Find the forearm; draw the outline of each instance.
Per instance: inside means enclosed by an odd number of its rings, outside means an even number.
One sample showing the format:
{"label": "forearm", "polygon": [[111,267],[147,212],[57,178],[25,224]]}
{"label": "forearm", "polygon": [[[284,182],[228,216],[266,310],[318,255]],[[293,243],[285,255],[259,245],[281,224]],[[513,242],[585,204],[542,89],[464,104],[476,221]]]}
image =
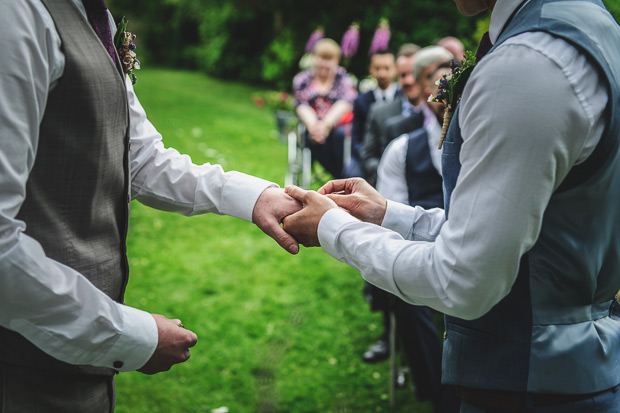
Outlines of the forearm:
{"label": "forearm", "polygon": [[[19,333],[51,356],[71,364],[89,365],[112,368],[124,371],[136,370],[144,365],[155,349],[158,341],[157,328],[150,314],[116,303],[95,287],[80,274],[68,267],[49,259],[36,241],[22,234],[11,249],[0,256],[0,325]],[[122,362],[122,368],[118,365],[117,361]]]}
{"label": "forearm", "polygon": [[323,121],[327,126],[330,129],[334,128],[340,121],[344,115],[352,110],[352,104],[346,101],[340,100],[334,103],[323,119]]}
{"label": "forearm", "polygon": [[[341,210],[329,210],[319,224],[318,234],[321,246],[333,257],[359,270],[363,278],[370,283],[390,292],[412,304],[428,306],[446,314],[465,319],[473,319],[481,316],[509,291],[516,274],[518,259],[511,259],[512,265],[507,267],[496,259],[488,260],[486,256],[472,254],[471,259],[465,260],[461,250],[450,242],[446,243],[439,237],[434,242],[406,240],[399,234],[386,228],[357,221]],[[481,285],[486,286],[483,294],[479,289]]]}
{"label": "forearm", "polygon": [[316,112],[310,106],[305,104],[302,104],[296,107],[296,112],[298,116],[306,126],[307,128],[311,128],[318,120]]}
{"label": "forearm", "polygon": [[208,213],[231,215],[252,222],[252,212],[257,199],[266,188],[277,185],[261,179],[235,171],[225,172],[220,165],[205,164],[201,165],[194,164],[189,156],[181,154],[175,149],[164,147],[161,136],[148,119],[129,82],[126,82],[127,86],[131,120],[131,161],[132,197],[153,208],[189,215]]}

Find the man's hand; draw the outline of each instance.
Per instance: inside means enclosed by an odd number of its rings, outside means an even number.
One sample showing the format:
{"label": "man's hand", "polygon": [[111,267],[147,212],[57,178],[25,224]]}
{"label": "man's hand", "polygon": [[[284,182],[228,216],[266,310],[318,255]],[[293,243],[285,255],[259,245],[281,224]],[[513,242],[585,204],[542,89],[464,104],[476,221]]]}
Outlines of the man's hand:
{"label": "man's hand", "polygon": [[387,200],[382,196],[369,184],[361,178],[349,178],[351,179],[336,180],[330,181],[318,190],[318,193],[325,195],[334,201],[340,207],[346,210],[352,215],[362,221],[373,223],[380,226],[383,220],[387,206]]}
{"label": "man's hand", "polygon": [[272,187],[265,189],[258,199],[253,210],[252,220],[263,232],[271,237],[283,248],[291,254],[297,254],[299,250],[299,246],[296,240],[290,235],[284,231],[280,225],[285,217],[298,211],[301,209],[301,204],[296,200],[286,194],[283,189]]}
{"label": "man's hand", "polygon": [[152,314],[158,328],[158,342],[156,350],[147,363],[138,371],[149,375],[164,371],[168,371],[174,364],[182,363],[189,359],[190,355],[190,348],[196,344],[197,340],[196,334],[182,327],[181,321],[177,319],[171,320],[162,315]]}
{"label": "man's hand", "polygon": [[319,246],[318,236],[317,231],[319,222],[326,211],[332,208],[337,208],[337,205],[330,199],[313,191],[307,191],[295,186],[287,186],[285,190],[287,194],[301,202],[303,209],[296,213],[285,218],[283,222],[285,231],[292,235],[302,244],[307,247],[315,246]]}

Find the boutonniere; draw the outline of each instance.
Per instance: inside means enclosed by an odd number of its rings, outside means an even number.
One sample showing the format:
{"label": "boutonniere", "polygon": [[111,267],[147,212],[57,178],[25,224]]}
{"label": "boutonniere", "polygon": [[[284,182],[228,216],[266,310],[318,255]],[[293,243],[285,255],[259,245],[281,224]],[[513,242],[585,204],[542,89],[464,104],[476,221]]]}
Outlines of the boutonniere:
{"label": "boutonniere", "polygon": [[450,122],[462,95],[465,85],[475,66],[475,54],[471,52],[465,52],[465,59],[459,62],[452,60],[451,65],[452,72],[448,74],[443,74],[442,78],[435,83],[439,86],[439,90],[436,96],[431,95],[428,100],[430,102],[440,102],[444,104],[446,108],[443,121],[441,137],[439,144],[439,149],[441,149]]}
{"label": "boutonniere", "polygon": [[118,53],[123,71],[124,75],[129,75],[133,84],[137,83],[137,77],[133,71],[140,69],[140,62],[136,57],[134,40],[136,36],[127,31],[128,20],[123,15],[123,17],[117,27],[117,31],[114,38],[114,45]]}

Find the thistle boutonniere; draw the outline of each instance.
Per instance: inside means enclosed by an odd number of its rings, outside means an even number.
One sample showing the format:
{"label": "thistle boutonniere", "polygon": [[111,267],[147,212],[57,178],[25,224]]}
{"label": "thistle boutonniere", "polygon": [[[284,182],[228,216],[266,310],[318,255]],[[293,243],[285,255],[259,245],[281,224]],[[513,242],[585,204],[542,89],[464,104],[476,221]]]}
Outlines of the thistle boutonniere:
{"label": "thistle boutonniere", "polygon": [[459,62],[452,60],[451,65],[452,72],[449,74],[444,74],[442,78],[437,81],[439,90],[436,96],[431,95],[428,100],[431,102],[440,102],[444,104],[446,108],[443,121],[441,137],[439,144],[439,149],[441,149],[450,122],[462,95],[465,85],[475,66],[475,54],[469,51],[465,53],[465,59]]}
{"label": "thistle boutonniere", "polygon": [[124,75],[129,75],[133,84],[137,83],[137,77],[133,71],[140,69],[140,62],[136,57],[134,40],[136,36],[127,31],[128,20],[127,20],[124,15],[117,27],[117,31],[114,37],[114,46],[118,53],[123,71]]}

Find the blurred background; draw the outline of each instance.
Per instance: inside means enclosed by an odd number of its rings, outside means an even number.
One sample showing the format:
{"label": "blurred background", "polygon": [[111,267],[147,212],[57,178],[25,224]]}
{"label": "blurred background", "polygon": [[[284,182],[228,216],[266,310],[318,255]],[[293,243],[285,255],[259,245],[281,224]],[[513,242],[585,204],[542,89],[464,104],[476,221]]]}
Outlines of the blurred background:
{"label": "blurred background", "polygon": [[[252,225],[233,218],[210,215],[189,218],[152,210],[133,202],[128,245],[131,273],[126,302],[144,310],[180,319],[200,337],[189,361],[165,373],[150,377],[134,372],[117,375],[117,409],[118,413],[153,412],[432,412],[431,403],[419,401],[410,381],[396,391],[395,404],[389,401],[389,363],[363,364],[361,354],[382,333],[382,315],[370,311],[361,291],[363,282],[357,271],[331,258],[320,249],[302,249],[298,256],[290,256]],[[464,19],[450,0],[355,0],[296,2],[280,0],[108,0],[108,4],[117,22],[124,15],[129,21],[128,30],[136,34],[136,52],[142,64],[135,89],[152,122],[164,136],[164,143],[190,155],[195,163],[219,163],[226,169],[246,172],[283,185],[287,166],[287,148],[277,131],[273,113],[274,106],[256,99],[291,92],[292,80],[299,70],[309,36],[317,29],[338,42],[353,22],[359,26],[359,51],[339,63],[359,81],[368,75],[368,51],[379,21],[388,20],[390,31],[389,48],[396,51],[404,42],[427,46],[446,36],[457,36],[468,50],[475,50],[477,40],[488,27],[489,14]],[[617,21],[620,16],[620,0],[604,0]],[[315,174],[311,186],[317,189],[330,174]],[[441,314],[433,315],[439,331],[443,332]]]}
{"label": "blurred background", "polygon": [[[349,61],[342,62],[349,72],[359,77],[367,76],[368,52],[374,30],[381,18],[388,19],[392,34],[390,44],[395,50],[403,43],[414,43],[422,46],[433,44],[442,37],[450,35],[459,38],[468,50],[474,50],[482,34],[488,27],[488,15],[466,18],[460,15],[452,0],[320,0],[306,1],[268,0],[111,0],[110,6],[115,16],[125,15],[130,19],[132,32],[139,34],[142,59],[152,64],[199,70],[209,75],[239,81],[263,84],[289,90],[292,77],[299,71],[298,63],[304,52],[304,46],[311,32],[321,26],[325,36],[339,41],[351,23],[358,22],[360,29],[360,51]],[[603,0],[617,21],[620,16],[620,0]]]}

